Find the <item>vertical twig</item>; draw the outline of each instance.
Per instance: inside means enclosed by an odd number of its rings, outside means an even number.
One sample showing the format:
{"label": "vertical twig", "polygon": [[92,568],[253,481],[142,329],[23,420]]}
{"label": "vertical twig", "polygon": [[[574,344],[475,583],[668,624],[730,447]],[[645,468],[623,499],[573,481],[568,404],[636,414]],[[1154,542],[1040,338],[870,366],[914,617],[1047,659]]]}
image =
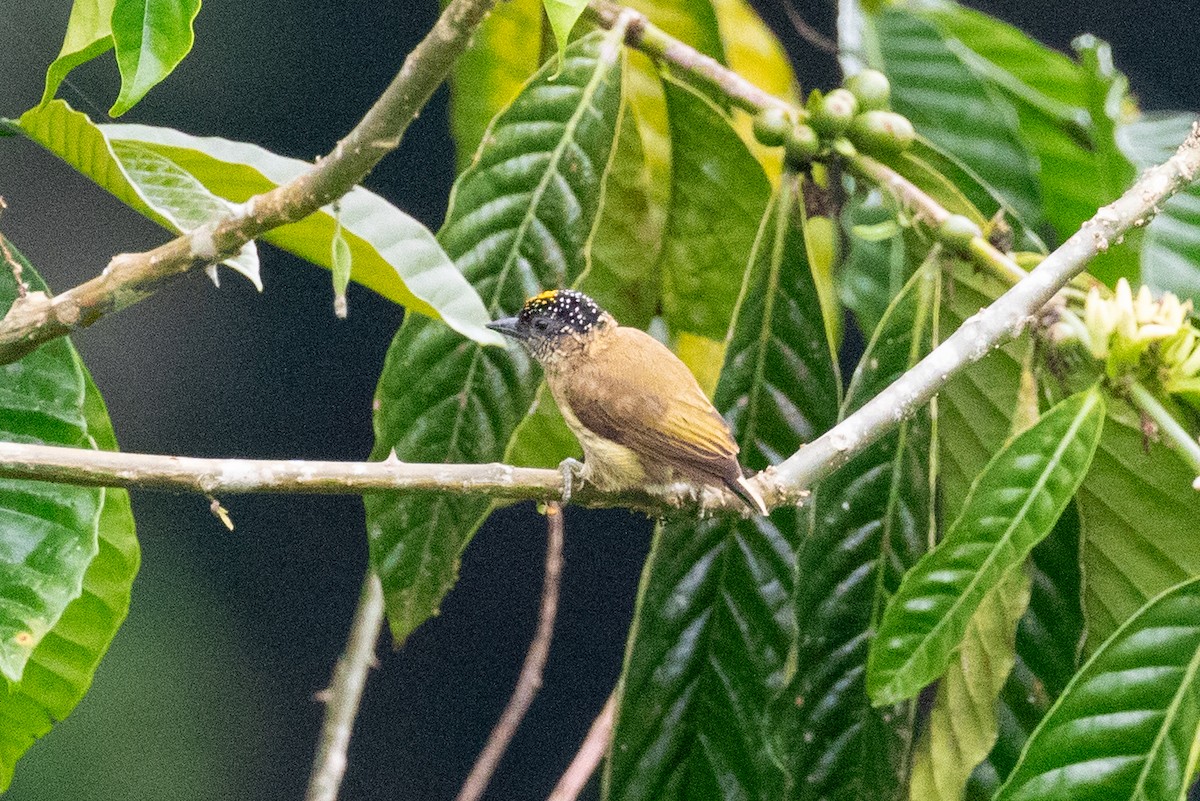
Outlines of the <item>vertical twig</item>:
{"label": "vertical twig", "polygon": [[576,755],[546,801],[574,801],[586,785],[609,747],[613,730],[617,694],[615,690],[609,697],[601,711],[593,722]]}
{"label": "vertical twig", "polygon": [[541,685],[543,671],[549,651],[557,609],[561,571],[563,562],[563,518],[561,506],[554,501],[546,504],[547,532],[547,549],[545,561],[545,575],[537,629],[526,655],[516,686],[507,705],[458,795],[456,801],[477,801],[485,790],[500,760]]}
{"label": "vertical twig", "polygon": [[[28,286],[23,279],[23,267],[15,258],[5,237],[0,233],[0,253],[9,267],[14,278],[18,298],[25,298],[28,293]],[[0,195],[0,215],[8,208],[4,198]]]}
{"label": "vertical twig", "polygon": [[335,666],[329,687],[317,697],[326,703],[326,711],[305,801],[335,801],[346,769],[348,748],[369,669],[376,663],[375,650],[382,626],[384,606],[381,582],[373,571],[368,571],[351,625],[346,647]]}

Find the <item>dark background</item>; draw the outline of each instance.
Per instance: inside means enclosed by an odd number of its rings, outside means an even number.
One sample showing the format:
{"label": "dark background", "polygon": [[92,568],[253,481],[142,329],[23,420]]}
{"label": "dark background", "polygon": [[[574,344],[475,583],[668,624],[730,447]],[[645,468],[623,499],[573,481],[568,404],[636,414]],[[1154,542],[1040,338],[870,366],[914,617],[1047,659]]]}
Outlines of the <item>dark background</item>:
{"label": "dark background", "polygon": [[[240,496],[223,497],[238,527],[228,534],[199,497],[137,492],[133,502],[145,556],[130,615],[80,708],[21,762],[9,798],[19,801],[141,799],[296,799],[303,795],[321,710],[314,700],[342,646],[366,559],[361,503],[353,498]],[[333,319],[328,273],[264,245],[264,294],[226,270],[219,292],[203,275],[191,276],[73,338],[106,399],[123,449],[204,456],[363,460],[371,448],[370,401],[387,344],[401,319],[400,309],[352,285],[348,321]],[[349,801],[402,797],[451,799],[506,700],[534,625],[544,545],[543,523],[529,505],[501,511],[477,534],[440,616],[419,630],[400,653],[381,648],[381,669],[371,674],[342,796]],[[253,142],[285,155],[308,159],[323,153],[357,121],[434,19],[436,2],[209,1],[196,22],[196,49],[124,119]],[[617,677],[650,524],[635,515],[570,511],[567,516],[567,564],[556,636],[542,691],[492,784],[489,798],[543,798],[567,763]],[[148,249],[166,240],[163,232],[27,141],[1,139],[0,193],[10,205],[0,224],[54,288],[65,289],[95,275],[115,253]],[[1063,50],[1080,31],[1106,38],[1145,108],[1200,108],[1200,72],[1193,3],[1123,4],[1012,1],[975,3]],[[454,173],[443,90],[366,184],[436,230]],[[40,98],[44,69],[59,50],[70,2],[0,2],[0,116],[16,116]],[[73,73],[60,95],[98,120],[116,96],[117,74],[110,55]],[[804,87],[836,84],[834,63],[800,40],[776,4],[757,2],[792,53]],[[806,20],[831,33],[834,0],[798,4]]]}

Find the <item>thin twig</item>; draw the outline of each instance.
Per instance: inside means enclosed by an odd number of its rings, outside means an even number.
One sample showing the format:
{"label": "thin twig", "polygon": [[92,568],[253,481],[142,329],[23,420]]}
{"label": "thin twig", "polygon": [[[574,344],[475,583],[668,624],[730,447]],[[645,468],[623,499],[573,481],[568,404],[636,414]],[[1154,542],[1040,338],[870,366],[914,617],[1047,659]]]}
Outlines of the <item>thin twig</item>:
{"label": "thin twig", "polygon": [[369,670],[376,664],[375,652],[382,626],[384,605],[381,582],[374,572],[368,571],[352,621],[346,646],[335,666],[329,687],[317,696],[327,705],[305,801],[335,801],[348,763],[348,749],[355,721]]}
{"label": "thin twig", "polygon": [[545,574],[537,629],[528,650],[513,693],[501,717],[495,726],[455,801],[477,801],[483,794],[500,760],[541,685],[543,672],[549,651],[557,609],[563,560],[563,514],[559,503],[551,502],[546,507],[547,529],[547,548],[545,560]]}
{"label": "thin twig", "polygon": [[[0,251],[13,276],[18,299],[25,298],[28,293],[28,286],[23,277],[23,267],[20,262],[16,260],[6,238],[0,233]],[[7,204],[2,196],[0,196],[0,215],[7,209]]]}
{"label": "thin twig", "polygon": [[150,251],[116,256],[99,276],[54,297],[35,291],[16,301],[0,323],[0,364],[14,361],[44,342],[93,323],[105,315],[124,308],[151,295],[165,282],[190,270],[217,263],[237,253],[243,245],[267,231],[300,220],[348,192],[365,177],[381,159],[399,145],[403,133],[447,75],[497,0],[451,0],[427,36],[409,54],[392,82],[355,128],[309,171],[287,183],[249,199],[233,216],[213,221]]}
{"label": "thin twig", "polygon": [[820,50],[833,55],[837,55],[839,51],[837,43],[822,33],[805,20],[790,0],[784,0],[781,4],[794,29],[806,42]]}
{"label": "thin twig", "polygon": [[585,786],[607,751],[612,737],[617,696],[615,692],[610,695],[601,711],[592,724],[574,758],[546,801],[574,801]]}

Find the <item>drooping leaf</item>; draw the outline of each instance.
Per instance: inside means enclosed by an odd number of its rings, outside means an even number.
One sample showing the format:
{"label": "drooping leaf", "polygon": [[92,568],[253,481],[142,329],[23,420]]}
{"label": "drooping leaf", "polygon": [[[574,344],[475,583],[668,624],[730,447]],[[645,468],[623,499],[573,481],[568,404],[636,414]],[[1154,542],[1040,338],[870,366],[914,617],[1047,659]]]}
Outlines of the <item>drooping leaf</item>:
{"label": "drooping leaf", "polygon": [[450,125],[456,143],[457,165],[460,172],[469,166],[493,117],[508,105],[539,66],[540,47],[532,44],[541,40],[542,14],[542,0],[508,0],[497,4],[476,31],[468,48],[458,59],[450,80]]}
{"label": "drooping leaf", "polygon": [[[1143,281],[1157,290],[1173,292],[1182,298],[1189,298],[1200,304],[1200,186],[1194,183],[1167,201],[1146,231],[1141,250],[1141,268]],[[1188,135],[1198,116],[1190,112],[1149,116],[1118,129],[1118,142],[1125,153],[1139,168],[1144,169],[1165,161]]]}
{"label": "drooping leaf", "polygon": [[1200,757],[1197,734],[1200,718],[1200,580],[1193,579],[1162,592],[1126,621],[1098,650],[1074,678],[1029,741],[1011,777],[996,795],[996,801],[1048,799],[1183,799]]}
{"label": "drooping leaf", "polygon": [[119,96],[109,112],[114,117],[122,115],[136,104],[152,88],[168,76],[190,51],[194,40],[192,24],[200,9],[200,0],[115,0],[111,16],[112,37],[122,81]]}
{"label": "drooping leaf", "polygon": [[962,641],[939,684],[928,722],[915,750],[909,797],[914,801],[960,801],[973,770],[989,755],[997,738],[998,728],[996,701],[1015,663],[1015,632],[1017,624],[1029,601],[1030,579],[1025,570],[1019,566],[1007,574],[984,596],[970,621]]}
{"label": "drooping leaf", "polygon": [[970,801],[986,801],[1009,775],[1030,735],[1074,675],[1083,633],[1079,555],[1079,517],[1073,505],[1069,505],[1049,536],[1035,547],[1025,569],[1032,577],[1031,601],[1017,628],[1015,664],[1001,692],[997,709],[998,738],[986,761],[978,766],[971,778],[965,796]]}
{"label": "drooping leaf", "polygon": [[919,132],[965,162],[984,182],[997,190],[1036,231],[1043,224],[1042,197],[1037,178],[1037,162],[1020,133],[1018,115],[1009,101],[978,78],[948,45],[936,28],[906,8],[889,7],[871,18],[877,35],[882,63],[878,66],[890,77],[894,109],[908,117]]}
{"label": "drooping leaf", "polygon": [[[771,706],[787,679],[788,659],[796,638],[792,601],[801,518],[797,510],[784,508],[766,517],[673,521],[660,525],[644,573],[622,681],[620,706],[603,789],[606,799],[773,799],[782,797],[789,783],[788,767],[774,746],[779,732],[771,728]],[[729,418],[742,449],[742,464],[759,469],[787,454],[832,422],[838,392],[794,206],[796,189],[786,178],[765,217],[755,246],[715,403]]]}
{"label": "drooping leaf", "polygon": [[99,56],[113,47],[111,20],[115,0],[76,0],[72,5],[66,33],[59,54],[47,69],[44,93],[39,105],[43,106],[51,101],[67,74],[76,67]]}
{"label": "drooping leaf", "polygon": [[672,332],[689,332],[720,342],[726,336],[752,244],[771,189],[762,169],[736,134],[724,113],[700,93],[668,77],[664,80],[673,146],[671,203],[659,265],[663,282],[663,315]]}
{"label": "drooping leaf", "polygon": [[[585,36],[568,47],[561,73],[546,65],[489,128],[478,158],[457,181],[440,242],[487,303],[491,315],[516,315],[526,298],[544,287],[571,285],[585,270],[587,241],[597,218],[601,192],[620,117],[622,30]],[[538,378],[518,349],[482,348],[425,319],[408,317],[391,345],[377,392],[375,459],[393,452],[406,461],[489,462],[502,458],[511,436],[533,400]],[[456,578],[458,557],[491,505],[486,498],[380,494],[366,498],[371,562],[382,579],[392,634],[398,643],[433,613]]]}
{"label": "drooping leaf", "polygon": [[[200,182],[209,192],[226,201],[241,203],[299,175],[312,166],[305,162],[278,156],[256,146],[217,138],[198,138],[170,129],[139,125],[95,125],[85,116],[58,99],[42,109],[27,112],[20,120],[21,131],[131,207],[174,231],[165,213],[151,207],[150,193],[142,190],[114,153],[114,143],[132,143],[164,158]],[[425,227],[369,191],[357,186],[339,201],[342,222],[352,249],[355,268],[352,279],[413,311],[443,319],[449,326],[479,342],[498,343],[496,334],[483,327],[488,318],[481,301]],[[335,220],[331,212],[321,210],[298,222],[269,231],[262,238],[313,263],[329,268]],[[209,200],[197,200],[201,208]]]}
{"label": "drooping leaf", "polygon": [[962,510],[939,546],[924,557],[907,575],[886,609],[868,660],[867,690],[877,705],[913,697],[942,673],[954,649],[958,646],[981,599],[1047,535],[1087,473],[1100,436],[1106,406],[1098,390],[1094,389],[1070,397],[1043,415],[1037,424],[1008,443],[988,464],[972,486]]}
{"label": "drooping leaf", "polygon": [[[18,524],[4,526],[10,559],[20,534],[32,535],[40,527],[49,534],[56,529],[52,517],[70,507],[78,514],[91,506],[91,499],[101,499],[97,518],[89,519],[78,538],[88,541],[98,533],[98,552],[86,567],[79,592],[29,654],[20,681],[8,683],[7,692],[0,692],[0,792],[12,781],[13,766],[35,740],[72,712],[91,684],[91,678],[128,609],[131,588],[138,565],[138,548],[127,493],[121,489],[97,490],[27,482],[5,482],[0,518],[18,512]],[[71,438],[68,444],[116,450],[116,441],[102,399],[67,341],[60,339],[1,369],[14,383],[1,383],[0,396],[5,396],[5,440],[16,433],[29,441],[58,442]],[[11,272],[0,270],[0,308],[7,308],[15,296]],[[23,277],[35,290],[44,288],[40,278],[9,242],[12,253],[23,263]],[[28,486],[51,491],[32,509],[22,501],[29,499]],[[65,434],[78,431],[81,419],[86,433],[83,440]],[[3,571],[12,579],[12,562]],[[24,395],[24,402],[13,403],[15,395]]]}
{"label": "drooping leaf", "polygon": [[847,252],[838,274],[837,286],[841,302],[854,314],[861,330],[874,332],[893,298],[899,294],[912,272],[901,228],[892,210],[877,192],[864,197],[852,199],[843,211],[841,223],[846,235]]}
{"label": "drooping leaf", "polygon": [[352,261],[353,257],[351,247],[347,241],[342,228],[340,224],[336,226],[331,251],[331,267],[335,314],[340,318],[345,318],[348,313],[346,293],[352,271]]}
{"label": "drooping leaf", "polygon": [[[793,768],[798,799],[897,799],[904,785],[914,709],[906,703],[879,709],[871,707],[864,684],[868,643],[884,606],[905,573],[926,549],[929,538],[928,423],[920,418],[904,423],[819,484],[814,491],[811,529],[798,552],[797,621],[801,621],[796,672],[777,710],[781,718],[797,717],[796,725],[778,725],[780,731],[790,733],[794,741],[780,746]],[[936,262],[929,262],[909,281],[888,308],[865,351],[852,380],[842,414],[849,414],[893,381],[928,351],[935,317],[940,273]]]}

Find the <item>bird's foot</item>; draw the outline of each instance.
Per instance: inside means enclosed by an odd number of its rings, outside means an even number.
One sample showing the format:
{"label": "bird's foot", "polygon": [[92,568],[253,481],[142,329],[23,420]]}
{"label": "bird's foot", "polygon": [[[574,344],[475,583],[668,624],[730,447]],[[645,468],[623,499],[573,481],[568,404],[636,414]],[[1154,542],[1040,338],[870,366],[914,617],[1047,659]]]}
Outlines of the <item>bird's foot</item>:
{"label": "bird's foot", "polygon": [[576,480],[582,486],[585,474],[584,464],[576,459],[568,457],[560,463],[559,470],[563,478],[562,505],[567,505],[570,501]]}

